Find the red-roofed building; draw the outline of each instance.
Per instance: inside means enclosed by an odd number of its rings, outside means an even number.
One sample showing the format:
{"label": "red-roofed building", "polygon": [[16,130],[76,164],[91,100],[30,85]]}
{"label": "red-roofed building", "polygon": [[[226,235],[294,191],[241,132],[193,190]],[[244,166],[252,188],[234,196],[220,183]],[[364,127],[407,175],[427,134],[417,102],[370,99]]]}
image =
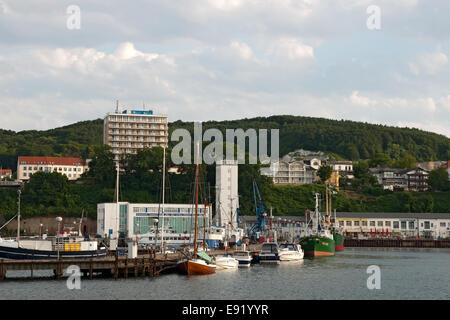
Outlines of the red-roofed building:
{"label": "red-roofed building", "polygon": [[79,158],[50,157],[32,156],[19,156],[18,158],[17,179],[23,181],[30,179],[31,175],[39,171],[48,172],[58,172],[64,175],[66,175],[69,180],[77,180],[82,174],[88,170],[87,162]]}
{"label": "red-roofed building", "polygon": [[11,178],[12,176],[12,170],[10,169],[0,169],[0,180],[7,178]]}

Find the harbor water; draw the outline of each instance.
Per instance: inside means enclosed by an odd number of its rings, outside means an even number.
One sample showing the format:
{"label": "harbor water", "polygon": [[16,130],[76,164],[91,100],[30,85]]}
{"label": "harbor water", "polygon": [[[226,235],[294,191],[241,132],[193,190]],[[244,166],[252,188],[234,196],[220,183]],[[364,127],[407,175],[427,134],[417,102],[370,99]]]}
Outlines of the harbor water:
{"label": "harbor water", "polygon": [[[185,299],[193,300],[216,299],[238,300],[253,299],[365,299],[414,299],[437,300],[450,299],[450,249],[362,248],[347,248],[331,257],[308,259],[298,262],[290,262],[277,265],[254,265],[249,268],[220,271],[213,275],[189,277],[173,273],[153,278],[120,278],[116,280],[109,278],[96,278],[92,280],[81,278],[81,289],[67,289],[66,280],[40,279],[19,279],[29,275],[29,272],[8,273],[9,278],[0,283],[0,299],[47,299],[51,300],[96,299]],[[368,273],[367,268],[373,265],[380,267],[380,289],[368,289],[367,282],[372,273]],[[35,276],[39,275],[39,271],[35,271]]]}

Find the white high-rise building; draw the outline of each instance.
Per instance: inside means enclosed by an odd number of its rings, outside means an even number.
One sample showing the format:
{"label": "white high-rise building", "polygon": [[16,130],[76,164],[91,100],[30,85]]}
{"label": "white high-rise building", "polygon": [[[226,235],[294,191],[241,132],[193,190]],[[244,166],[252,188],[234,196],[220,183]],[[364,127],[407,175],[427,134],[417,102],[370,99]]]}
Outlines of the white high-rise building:
{"label": "white high-rise building", "polygon": [[237,209],[239,208],[238,185],[238,162],[234,160],[224,160],[216,162],[216,217],[220,226],[230,226],[237,228]]}
{"label": "white high-rise building", "polygon": [[135,154],[137,150],[145,147],[162,146],[168,147],[168,115],[156,115],[150,110],[145,111],[137,110],[127,110],[119,111],[117,107],[116,112],[107,114],[104,119],[104,143],[112,147],[112,151],[115,156],[115,160],[119,160],[120,156],[127,153]]}

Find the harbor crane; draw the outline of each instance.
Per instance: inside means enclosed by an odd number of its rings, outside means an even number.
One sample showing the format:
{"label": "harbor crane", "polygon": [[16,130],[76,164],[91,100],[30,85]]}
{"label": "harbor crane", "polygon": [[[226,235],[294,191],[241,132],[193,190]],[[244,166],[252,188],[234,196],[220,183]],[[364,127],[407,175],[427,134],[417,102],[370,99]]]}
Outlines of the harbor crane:
{"label": "harbor crane", "polygon": [[254,239],[257,234],[257,233],[265,231],[266,227],[265,222],[265,217],[267,214],[265,213],[264,204],[259,191],[256,181],[253,181],[253,191],[255,206],[255,210],[257,219],[256,223],[252,226],[248,233],[249,237],[253,238]]}

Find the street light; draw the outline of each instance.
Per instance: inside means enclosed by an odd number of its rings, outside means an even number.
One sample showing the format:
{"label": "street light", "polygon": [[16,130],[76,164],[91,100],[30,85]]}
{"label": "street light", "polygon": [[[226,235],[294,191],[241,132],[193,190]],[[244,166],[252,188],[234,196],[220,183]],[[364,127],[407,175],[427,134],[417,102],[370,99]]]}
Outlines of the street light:
{"label": "street light", "polygon": [[42,229],[43,225],[44,224],[40,223],[40,228],[39,237],[41,237]]}

